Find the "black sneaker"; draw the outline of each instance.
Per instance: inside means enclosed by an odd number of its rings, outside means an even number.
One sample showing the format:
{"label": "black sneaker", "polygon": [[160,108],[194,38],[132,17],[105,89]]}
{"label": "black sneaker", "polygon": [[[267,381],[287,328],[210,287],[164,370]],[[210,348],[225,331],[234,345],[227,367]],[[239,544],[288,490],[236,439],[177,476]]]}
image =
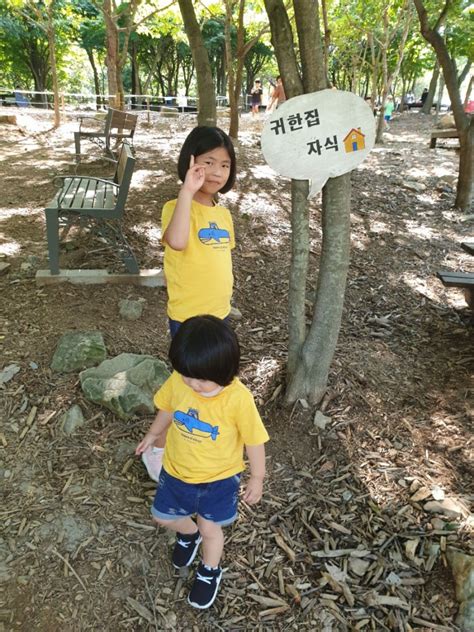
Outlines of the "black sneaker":
{"label": "black sneaker", "polygon": [[199,545],[202,540],[202,538],[198,530],[196,533],[191,535],[178,533],[176,542],[172,556],[172,562],[174,567],[179,569],[191,565],[196,555]]}
{"label": "black sneaker", "polygon": [[222,578],[222,570],[219,566],[217,569],[211,569],[207,567],[201,562],[198,567],[195,579],[192,588],[188,597],[188,603],[195,608],[204,609],[210,607],[213,603],[217,595],[220,582]]}

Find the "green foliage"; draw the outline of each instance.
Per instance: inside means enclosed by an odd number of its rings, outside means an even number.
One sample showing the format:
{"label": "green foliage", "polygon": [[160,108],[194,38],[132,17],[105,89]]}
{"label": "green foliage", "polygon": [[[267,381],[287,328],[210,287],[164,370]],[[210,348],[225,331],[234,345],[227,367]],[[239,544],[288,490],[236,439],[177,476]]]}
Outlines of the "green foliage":
{"label": "green foliage", "polygon": [[[383,31],[382,16],[386,7],[392,30],[401,9],[403,0],[327,0],[330,35],[329,74],[338,87],[362,92],[366,90],[372,70],[372,56],[368,36],[373,35],[374,55],[379,54]],[[177,5],[169,7],[142,21],[157,5],[156,0],[143,0],[139,8],[138,29],[131,32],[129,49],[134,51],[142,83],[158,94],[190,87],[192,83],[193,65],[191,53]],[[3,0],[0,5],[0,81],[7,86],[19,85],[31,89],[35,86],[51,87],[46,36],[33,7],[41,9],[45,19],[48,0]],[[56,38],[58,71],[62,88],[77,91],[90,88],[92,73],[85,53],[92,54],[99,71],[105,72],[105,28],[103,16],[98,0],[54,0],[54,25]],[[473,12],[469,0],[453,0],[443,27],[449,53],[457,62],[458,70],[474,57],[474,27]],[[214,2],[201,11],[200,18],[204,42],[208,52],[217,92],[224,95],[226,83],[224,24],[225,14],[223,2]],[[434,67],[433,51],[420,36],[418,22],[414,18],[401,69],[402,80],[409,83]],[[255,78],[266,79],[278,73],[275,57],[268,35],[264,35],[252,46],[245,59],[244,91],[248,92]],[[262,0],[250,0],[246,3],[245,26],[245,42],[249,41],[258,34],[266,19]],[[387,58],[390,71],[396,63],[401,32],[400,27],[390,41]],[[425,0],[432,24],[440,12],[445,0]],[[124,26],[129,18],[131,3],[123,1],[118,5],[119,25]],[[127,65],[124,71],[124,84],[129,85],[130,69]],[[232,27],[232,47],[236,49],[236,29]],[[235,2],[234,11],[239,7]]]}
{"label": "green foliage", "polygon": [[[10,0],[0,5],[0,30],[4,34],[0,41],[0,61],[8,70],[5,74],[5,81],[12,86],[19,84],[26,88],[34,88],[42,90],[51,88],[51,80],[49,60],[49,50],[46,31],[48,21],[45,3],[31,0]],[[70,4],[64,0],[56,0],[53,6],[53,20],[56,43],[56,55],[59,68],[64,56],[70,47],[71,31]]]}

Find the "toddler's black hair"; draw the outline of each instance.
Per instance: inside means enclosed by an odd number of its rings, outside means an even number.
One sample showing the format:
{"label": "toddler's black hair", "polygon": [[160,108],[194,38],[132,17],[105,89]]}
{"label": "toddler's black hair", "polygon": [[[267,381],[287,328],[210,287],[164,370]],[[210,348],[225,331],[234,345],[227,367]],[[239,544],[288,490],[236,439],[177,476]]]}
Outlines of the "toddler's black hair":
{"label": "toddler's black hair", "polygon": [[181,149],[178,161],[178,174],[180,179],[184,182],[186,174],[190,165],[191,154],[195,157],[217,148],[222,147],[226,149],[229,155],[231,162],[228,179],[225,185],[220,189],[219,193],[226,193],[233,187],[236,176],[236,160],[234,147],[230,138],[224,131],[217,127],[199,126],[191,131],[185,140]]}
{"label": "toddler's black hair", "polygon": [[183,376],[196,379],[208,380],[225,387],[239,374],[240,348],[236,335],[230,326],[220,319],[210,315],[203,315],[190,318],[183,322],[173,339],[169,351],[169,359],[174,369]]}

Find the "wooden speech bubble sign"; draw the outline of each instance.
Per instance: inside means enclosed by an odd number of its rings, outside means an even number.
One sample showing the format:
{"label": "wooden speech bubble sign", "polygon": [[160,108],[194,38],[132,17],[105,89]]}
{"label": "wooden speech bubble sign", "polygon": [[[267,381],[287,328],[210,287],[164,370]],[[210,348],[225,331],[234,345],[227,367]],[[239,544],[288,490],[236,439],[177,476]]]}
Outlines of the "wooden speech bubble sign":
{"label": "wooden speech bubble sign", "polygon": [[371,108],[364,100],[353,93],[330,89],[302,95],[289,99],[267,118],[261,140],[262,150],[266,161],[278,174],[295,179],[311,181],[309,198],[321,190],[328,178],[344,174],[354,169],[367,157],[375,142],[375,119]]}

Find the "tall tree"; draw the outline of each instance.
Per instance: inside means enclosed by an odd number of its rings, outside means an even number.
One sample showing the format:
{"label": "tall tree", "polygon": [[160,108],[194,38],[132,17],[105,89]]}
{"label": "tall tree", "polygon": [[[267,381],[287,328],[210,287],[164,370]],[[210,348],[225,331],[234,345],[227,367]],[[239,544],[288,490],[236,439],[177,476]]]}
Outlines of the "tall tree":
{"label": "tall tree", "polygon": [[206,49],[208,53],[211,70],[216,89],[217,95],[225,95],[227,86],[226,83],[226,64],[225,41],[225,17],[220,13],[202,21],[202,35]]}
{"label": "tall tree", "polygon": [[[42,92],[47,90],[49,70],[49,56],[48,41],[43,30],[36,25],[21,12],[13,9],[12,5],[0,5],[0,28],[2,32],[0,39],[0,51],[2,58],[2,65],[4,69],[10,66],[8,77],[13,85],[22,84],[29,88],[33,84],[35,92]],[[24,11],[29,11],[25,6]]]}
{"label": "tall tree", "polygon": [[54,111],[54,127],[59,127],[60,123],[60,116],[59,95],[56,54],[55,13],[58,4],[57,0],[44,0],[40,3],[29,0],[19,0],[12,3],[13,9],[23,16],[29,23],[41,30],[44,34],[48,43],[49,69],[52,80]]}
{"label": "tall tree", "polygon": [[[268,29],[267,25],[261,27],[258,32],[252,37],[248,39],[244,22],[244,18],[245,0],[224,0],[226,9],[225,22],[225,39],[226,61],[228,80],[228,88],[230,111],[230,118],[229,135],[233,138],[238,138],[239,120],[239,101],[242,89],[243,73],[246,56],[259,39]],[[232,42],[232,32],[235,28],[236,36],[236,45],[233,49]],[[234,9],[237,9],[237,17],[234,22]]]}
{"label": "tall tree", "polygon": [[89,0],[75,0],[74,9],[80,17],[80,21],[77,30],[76,38],[81,46],[85,50],[92,70],[93,76],[94,87],[96,98],[96,108],[100,109],[102,103],[100,82],[98,66],[98,58],[103,57],[105,50],[105,28],[103,16],[97,7]]}
{"label": "tall tree", "polygon": [[472,199],[473,164],[474,160],[473,150],[474,134],[474,117],[469,116],[464,110],[457,78],[456,65],[454,60],[449,54],[445,39],[441,32],[441,28],[449,17],[450,11],[460,8],[455,6],[453,0],[445,0],[444,4],[436,19],[431,23],[423,0],[413,0],[418,14],[422,35],[432,46],[436,54],[440,66],[442,70],[445,83],[450,99],[457,131],[459,132],[460,148],[459,171],[455,204],[459,208],[464,211],[468,211],[471,205]]}
{"label": "tall tree", "polygon": [[[350,240],[350,174],[328,179],[323,191],[322,215],[323,231],[322,251],[311,325],[307,333],[305,322],[305,304],[309,246],[309,211],[307,197],[309,188],[307,180],[292,180],[291,186],[292,194],[292,257],[290,274],[289,305],[289,332],[287,401],[292,402],[299,398],[304,398],[313,403],[319,403],[326,390],[329,370],[333,357],[340,327],[349,260]],[[269,19],[273,44],[287,96],[291,97],[327,88],[328,83],[324,72],[323,53],[320,33],[318,0],[293,0],[293,4],[298,42],[296,47],[287,12],[282,0],[264,0]],[[296,50],[300,51],[300,60],[296,55]]]}
{"label": "tall tree", "polygon": [[106,62],[108,74],[109,105],[118,109],[124,109],[125,105],[123,81],[123,72],[128,56],[129,43],[132,32],[136,31],[139,26],[148,20],[158,12],[160,8],[153,8],[145,15],[137,16],[142,0],[131,0],[118,4],[116,0],[103,0],[101,7],[106,27],[106,41],[107,55]]}
{"label": "tall tree", "polygon": [[[404,0],[400,7],[397,0],[392,4],[387,4],[383,10],[382,19],[383,30],[382,35],[378,40],[381,50],[382,82],[382,95],[380,107],[380,114],[377,127],[376,138],[376,142],[382,142],[385,124],[384,117],[384,110],[387,98],[398,75],[403,58],[405,48],[405,44],[408,36],[411,20],[411,6],[408,0]],[[399,42],[396,65],[390,72],[388,62],[388,53],[390,44],[400,30],[401,28],[401,34]],[[396,17],[392,22],[390,19],[390,12],[396,12]]]}
{"label": "tall tree", "polygon": [[198,95],[199,100],[198,119],[198,125],[216,126],[216,98],[209,58],[203,40],[201,32],[196,16],[192,0],[178,0],[186,32],[191,50],[196,71]]}

